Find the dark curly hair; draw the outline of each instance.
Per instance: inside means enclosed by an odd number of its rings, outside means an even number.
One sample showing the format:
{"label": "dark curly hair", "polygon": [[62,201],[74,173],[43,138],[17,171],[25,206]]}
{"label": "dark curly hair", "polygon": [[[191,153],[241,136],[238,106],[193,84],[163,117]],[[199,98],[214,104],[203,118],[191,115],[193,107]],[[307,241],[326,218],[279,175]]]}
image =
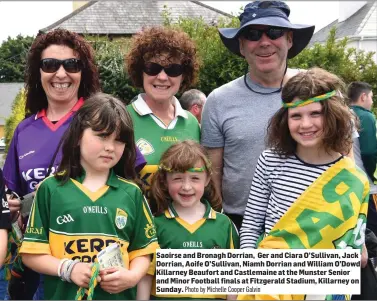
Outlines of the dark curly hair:
{"label": "dark curly hair", "polygon": [[98,71],[94,59],[94,51],[90,44],[82,37],[76,33],[60,28],[47,33],[38,34],[33,43],[30,49],[27,61],[25,76],[26,100],[25,110],[27,115],[35,114],[39,111],[48,107],[48,103],[46,95],[41,83],[40,64],[42,53],[45,49],[51,45],[64,45],[74,50],[78,55],[83,65],[81,73],[81,81],[78,92],[78,97],[88,98],[93,93],[100,91],[100,87]]}
{"label": "dark curly hair", "polygon": [[199,66],[199,60],[197,54],[197,50],[194,42],[185,32],[162,27],[154,27],[144,29],[132,37],[131,44],[131,48],[125,59],[128,73],[134,85],[139,88],[143,88],[143,71],[144,63],[152,58],[163,54],[167,54],[169,60],[180,60],[182,65],[184,66],[183,79],[180,89],[182,91],[195,84],[196,83]]}
{"label": "dark curly hair", "polygon": [[[320,68],[314,68],[301,72],[288,80],[282,91],[282,99],[284,103],[291,103],[296,97],[302,100],[304,100],[336,90],[338,94],[328,99],[320,102],[323,108],[323,144],[327,152],[331,151],[338,152],[342,154],[348,154],[352,146],[352,135],[353,127],[356,128],[352,121],[354,117],[346,104],[345,84],[340,78],[335,75]],[[270,120],[267,131],[267,146],[274,149],[278,153],[283,156],[293,155],[295,153],[297,144],[291,136],[288,126],[288,109],[281,107],[273,116]]]}

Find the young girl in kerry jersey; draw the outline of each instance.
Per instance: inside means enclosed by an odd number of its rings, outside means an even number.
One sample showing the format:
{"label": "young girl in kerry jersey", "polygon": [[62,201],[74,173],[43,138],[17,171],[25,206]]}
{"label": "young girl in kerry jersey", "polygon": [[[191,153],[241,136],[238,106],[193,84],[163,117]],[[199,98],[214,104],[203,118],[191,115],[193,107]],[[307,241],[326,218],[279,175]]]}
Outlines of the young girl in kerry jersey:
{"label": "young girl in kerry jersey", "polygon": [[[239,239],[237,231],[234,225],[228,217],[215,211],[220,209],[220,199],[214,187],[211,177],[212,169],[205,149],[194,141],[187,140],[171,146],[162,156],[158,170],[152,180],[151,191],[152,197],[156,202],[158,208],[155,220],[158,242],[161,248],[182,249],[210,249],[214,248],[227,249],[239,248]],[[148,270],[148,275],[143,278],[138,285],[138,299],[142,300],[163,298],[164,299],[186,299],[190,298],[199,299],[226,299],[227,295],[172,295],[156,294],[155,279],[155,261]],[[228,296],[231,298],[236,296]]]}
{"label": "young girl in kerry jersey", "polygon": [[[344,100],[344,84],[337,76],[319,68],[313,68],[299,73],[290,79],[282,89],[282,106],[270,120],[267,133],[268,148],[260,155],[252,183],[241,229],[241,248],[278,249],[339,249],[350,248],[361,251],[364,242],[369,193],[369,184],[365,174],[356,166],[353,160],[342,155],[348,153],[352,146],[352,116]],[[342,295],[240,295],[238,299],[263,300],[343,300],[350,296]],[[263,238],[257,246],[257,240],[262,234]],[[317,289],[316,294],[322,294]]]}
{"label": "young girl in kerry jersey", "polygon": [[[74,117],[65,138],[62,149],[63,156],[56,176],[48,178],[41,183],[36,194],[24,240],[20,251],[24,263],[33,270],[46,275],[45,282],[45,299],[75,299],[78,289],[90,287],[89,294],[94,291],[92,299],[103,299],[124,300],[136,298],[129,288],[134,287],[146,273],[150,264],[150,255],[154,253],[157,246],[153,220],[147,203],[140,189],[132,180],[136,177],[134,169],[135,149],[132,121],[121,101],[109,95],[99,93],[88,99]],[[99,282],[96,287],[90,281],[93,273],[91,268],[99,252],[115,241],[120,245],[124,267],[113,267],[101,270],[98,277],[92,277]],[[112,169],[122,156],[125,163],[123,172],[129,180],[122,179],[115,175]]]}

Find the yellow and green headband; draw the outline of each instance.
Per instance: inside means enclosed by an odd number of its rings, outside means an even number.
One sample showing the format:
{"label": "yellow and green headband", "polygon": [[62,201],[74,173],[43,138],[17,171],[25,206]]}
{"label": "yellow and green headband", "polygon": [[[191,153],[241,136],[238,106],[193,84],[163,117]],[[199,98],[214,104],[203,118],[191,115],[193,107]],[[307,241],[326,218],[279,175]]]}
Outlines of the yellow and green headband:
{"label": "yellow and green headband", "polygon": [[299,107],[311,104],[312,103],[319,102],[330,98],[336,95],[337,92],[334,90],[330,92],[328,92],[328,93],[304,100],[294,101],[296,102],[284,103],[283,101],[282,106],[285,108],[292,108]]}
{"label": "yellow and green headband", "polygon": [[[187,171],[190,172],[202,172],[206,171],[206,167],[204,166],[202,167],[193,167],[188,169]],[[177,171],[170,169],[172,168],[169,168],[162,164],[160,164],[158,168],[159,170],[163,170],[170,173],[173,172],[179,172],[181,171]]]}

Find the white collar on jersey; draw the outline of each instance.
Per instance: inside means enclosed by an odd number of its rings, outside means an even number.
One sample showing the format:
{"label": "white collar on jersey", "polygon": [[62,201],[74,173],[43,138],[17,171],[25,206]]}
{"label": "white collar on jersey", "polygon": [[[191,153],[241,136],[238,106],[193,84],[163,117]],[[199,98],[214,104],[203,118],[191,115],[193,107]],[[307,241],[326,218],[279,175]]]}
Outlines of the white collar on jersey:
{"label": "white collar on jersey", "polygon": [[[132,103],[137,113],[142,116],[154,113],[152,111],[146,103],[142,96],[142,94],[139,94],[137,99]],[[174,102],[173,104],[175,108],[175,117],[176,119],[179,115],[180,116],[186,119],[188,118],[188,114],[187,113],[181,106],[177,98],[173,96],[173,100]]]}

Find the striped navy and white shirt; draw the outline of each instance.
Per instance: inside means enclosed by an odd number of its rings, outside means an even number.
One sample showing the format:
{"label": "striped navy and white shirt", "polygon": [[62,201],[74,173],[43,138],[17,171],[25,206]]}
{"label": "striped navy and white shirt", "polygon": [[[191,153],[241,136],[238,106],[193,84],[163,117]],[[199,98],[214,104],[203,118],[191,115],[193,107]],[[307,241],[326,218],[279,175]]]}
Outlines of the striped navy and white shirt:
{"label": "striped navy and white shirt", "polygon": [[325,171],[331,166],[341,159],[341,157],[335,161],[327,164],[319,165],[313,165],[304,162],[294,155],[286,158],[282,158],[271,150],[265,150],[260,156],[257,164],[252,183],[240,233],[241,242],[241,248],[255,248],[257,240],[262,233],[268,234],[273,227],[302,193]]}

